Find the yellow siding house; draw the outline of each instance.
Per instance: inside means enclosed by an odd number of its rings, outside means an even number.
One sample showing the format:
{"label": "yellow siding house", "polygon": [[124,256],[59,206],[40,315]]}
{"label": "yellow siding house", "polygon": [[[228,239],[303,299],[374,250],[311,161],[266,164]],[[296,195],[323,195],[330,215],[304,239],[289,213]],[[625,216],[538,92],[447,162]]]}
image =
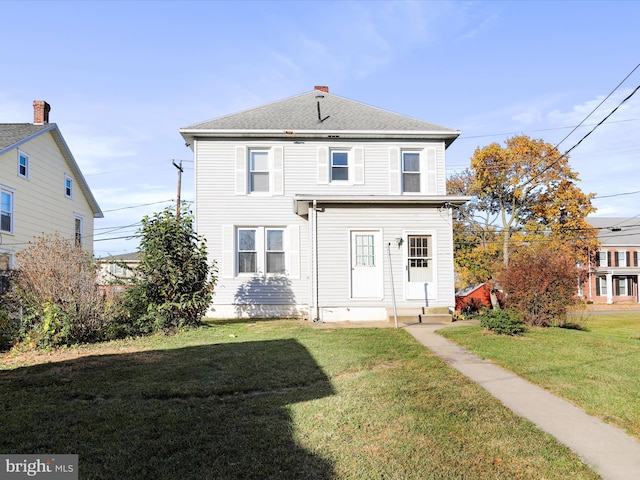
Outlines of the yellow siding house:
{"label": "yellow siding house", "polygon": [[62,238],[72,239],[92,254],[94,218],[102,218],[103,215],[57,125],[49,122],[50,105],[43,101],[34,101],[34,123],[0,124],[0,271],[14,267],[14,254],[23,249],[37,236],[58,232]]}

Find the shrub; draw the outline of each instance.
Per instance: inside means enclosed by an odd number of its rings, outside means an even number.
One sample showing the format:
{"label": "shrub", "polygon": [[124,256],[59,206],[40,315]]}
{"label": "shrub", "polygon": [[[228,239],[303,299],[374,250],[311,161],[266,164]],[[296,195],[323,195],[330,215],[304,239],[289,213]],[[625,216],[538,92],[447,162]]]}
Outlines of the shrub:
{"label": "shrub", "polygon": [[481,326],[498,334],[511,335],[518,335],[522,334],[527,330],[520,315],[518,312],[512,310],[502,309],[497,310],[486,310],[480,318],[480,324]]}
{"label": "shrub", "polygon": [[126,293],[125,304],[134,322],[133,328],[143,333],[158,330],[170,331],[181,327],[198,325],[210,304],[216,280],[215,273],[215,266],[208,266],[205,240],[197,235],[193,228],[193,218],[189,211],[183,211],[178,219],[172,209],[166,209],[152,217],[144,216],[139,234],[140,240],[140,263],[133,278],[133,285]]}
{"label": "shrub", "polygon": [[567,252],[560,249],[548,247],[542,244],[537,244],[521,248],[512,255],[509,265],[501,274],[498,281],[504,291],[506,307],[518,311],[526,324],[534,326],[549,326],[566,315],[569,306],[576,304],[577,300],[577,288],[581,273],[577,267],[576,262]]}
{"label": "shrub", "polygon": [[19,269],[15,271],[13,281],[13,290],[8,296],[16,300],[21,319],[20,330],[21,335],[41,347],[53,347],[100,340],[103,334],[103,328],[106,322],[103,297],[98,290],[96,279],[97,266],[89,254],[69,241],[63,239],[57,234],[38,237],[24,250],[16,255]]}

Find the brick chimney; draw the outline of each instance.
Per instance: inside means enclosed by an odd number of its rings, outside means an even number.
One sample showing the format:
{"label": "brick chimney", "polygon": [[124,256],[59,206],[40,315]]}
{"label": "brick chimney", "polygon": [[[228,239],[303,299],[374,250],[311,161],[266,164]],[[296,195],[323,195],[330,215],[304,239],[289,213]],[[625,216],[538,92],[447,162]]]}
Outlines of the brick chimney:
{"label": "brick chimney", "polygon": [[34,112],[34,124],[38,125],[49,124],[49,113],[51,108],[49,104],[42,100],[37,100],[33,102]]}
{"label": "brick chimney", "polygon": [[329,87],[327,86],[316,86],[315,85],[314,90],[318,90],[327,93],[329,93]]}

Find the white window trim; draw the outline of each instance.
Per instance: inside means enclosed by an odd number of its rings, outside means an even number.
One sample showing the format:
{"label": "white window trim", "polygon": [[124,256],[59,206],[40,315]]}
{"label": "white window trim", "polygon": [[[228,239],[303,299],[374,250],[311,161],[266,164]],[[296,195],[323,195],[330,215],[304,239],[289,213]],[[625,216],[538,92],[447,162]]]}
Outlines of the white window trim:
{"label": "white window trim", "polygon": [[[396,190],[403,195],[433,195],[437,194],[438,187],[437,180],[438,167],[437,158],[437,148],[433,146],[422,148],[402,148],[390,152],[391,156],[392,167],[390,171],[390,176],[393,181],[398,182],[396,186],[392,185],[392,192]],[[419,159],[420,187],[420,192],[404,192],[404,183],[403,179],[404,167],[404,153],[419,153]]]}
{"label": "white window trim", "polygon": [[598,267],[608,267],[608,251],[604,250],[600,250],[598,256]]}
{"label": "white window trim", "polygon": [[[296,247],[290,243],[292,234],[298,235],[298,230],[297,226],[286,227],[286,226],[235,226],[233,258],[234,258],[234,272],[236,277],[243,278],[249,278],[257,276],[272,277],[294,277],[292,255],[297,254]],[[267,241],[267,231],[282,230],[283,234],[284,268],[284,273],[266,273]],[[256,272],[239,272],[239,232],[243,230],[255,230]]]}
{"label": "white window trim", "polygon": [[[247,194],[254,196],[268,196],[272,195],[273,187],[273,156],[270,148],[252,147],[247,149]],[[252,154],[256,152],[264,152],[267,156],[267,168],[266,172],[268,175],[268,191],[251,191],[252,186],[251,175],[252,174],[251,165]],[[266,171],[258,171],[263,173]]]}
{"label": "white window trim", "polygon": [[15,190],[4,186],[0,186],[0,192],[9,194],[11,196],[11,200],[10,221],[10,230],[0,230],[0,232],[7,234],[14,234],[15,214]]}
{"label": "white window trim", "polygon": [[[64,191],[65,197],[72,199],[74,198],[74,183],[73,179],[70,175],[66,174],[64,176]],[[71,182],[70,183],[69,193],[67,193],[67,181]]]}
{"label": "white window trim", "polygon": [[[422,150],[416,149],[401,149],[400,154],[400,163],[399,167],[400,177],[400,192],[404,195],[419,195],[423,194],[425,186],[424,185],[425,175],[423,161],[423,154]],[[418,164],[418,172],[410,172],[413,173],[417,173],[420,179],[419,186],[419,191],[415,192],[405,192],[404,176],[405,172],[404,167],[404,158],[405,154],[418,154],[419,161]]]}
{"label": "white window trim", "polygon": [[628,267],[627,262],[627,251],[625,250],[620,250],[615,252],[616,256],[616,262],[619,267]]}
{"label": "white window trim", "polygon": [[[337,184],[350,185],[354,184],[354,163],[353,154],[350,148],[330,148],[329,150],[328,167],[329,183],[333,184]],[[345,168],[347,171],[348,180],[335,180],[333,177],[333,153],[347,153],[347,167],[336,167],[339,168]]]}
{"label": "white window trim", "polygon": [[[25,179],[29,179],[30,173],[30,155],[25,152],[21,150],[18,150],[17,169],[18,176]],[[21,165],[20,160],[22,156],[26,159],[25,168],[25,174],[23,175],[20,171]]]}

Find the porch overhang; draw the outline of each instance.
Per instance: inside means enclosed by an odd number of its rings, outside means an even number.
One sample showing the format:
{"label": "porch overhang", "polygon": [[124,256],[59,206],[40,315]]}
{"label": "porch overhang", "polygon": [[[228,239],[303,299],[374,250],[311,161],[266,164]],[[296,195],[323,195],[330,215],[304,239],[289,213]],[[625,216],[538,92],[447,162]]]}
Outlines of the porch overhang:
{"label": "porch overhang", "polygon": [[308,215],[308,211],[315,201],[317,207],[330,206],[346,206],[350,205],[367,206],[391,206],[404,207],[419,206],[435,208],[443,208],[456,207],[462,205],[471,199],[471,197],[465,196],[456,196],[422,195],[418,196],[400,195],[326,195],[297,194],[293,198],[293,211],[298,215],[303,216]]}

